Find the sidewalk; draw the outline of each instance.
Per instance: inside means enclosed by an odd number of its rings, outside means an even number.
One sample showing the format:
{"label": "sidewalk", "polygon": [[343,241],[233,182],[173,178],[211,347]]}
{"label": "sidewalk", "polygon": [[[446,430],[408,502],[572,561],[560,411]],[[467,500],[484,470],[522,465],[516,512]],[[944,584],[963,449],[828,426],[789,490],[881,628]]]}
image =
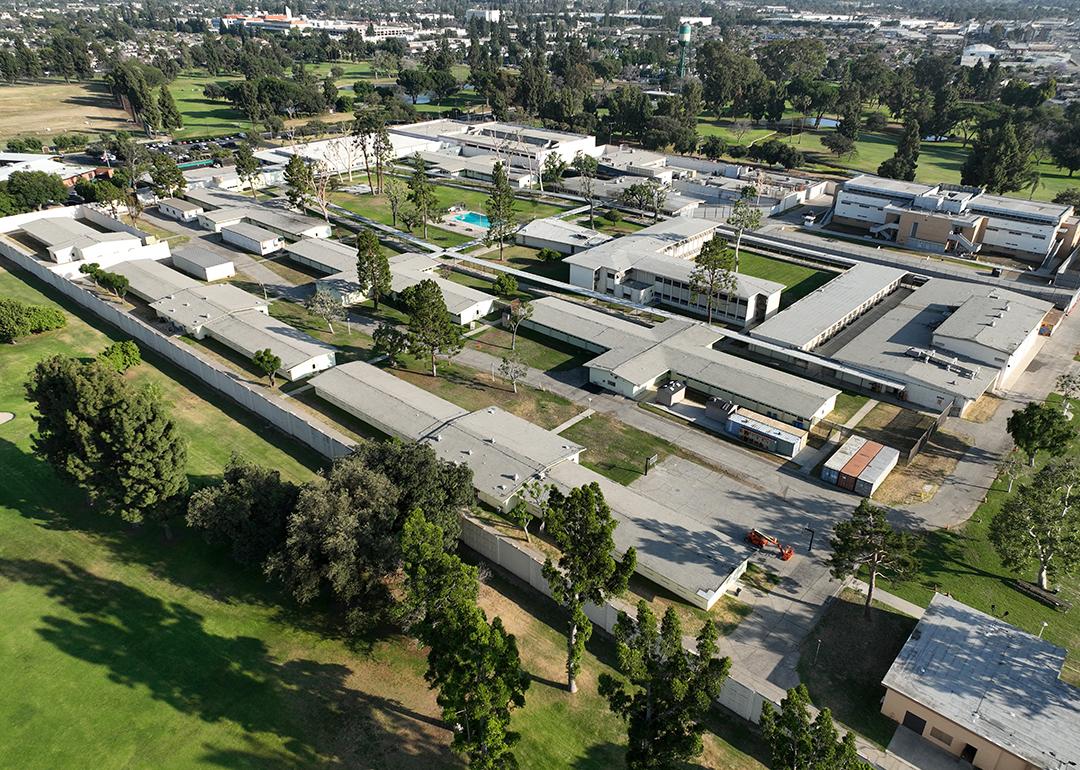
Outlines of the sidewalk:
{"label": "sidewalk", "polygon": [[[878,587],[875,587],[873,600],[886,605],[902,613],[918,619],[924,615],[925,608],[891,594]],[[843,587],[854,589],[865,596],[869,589],[868,584],[863,580],[850,576],[844,583]]]}

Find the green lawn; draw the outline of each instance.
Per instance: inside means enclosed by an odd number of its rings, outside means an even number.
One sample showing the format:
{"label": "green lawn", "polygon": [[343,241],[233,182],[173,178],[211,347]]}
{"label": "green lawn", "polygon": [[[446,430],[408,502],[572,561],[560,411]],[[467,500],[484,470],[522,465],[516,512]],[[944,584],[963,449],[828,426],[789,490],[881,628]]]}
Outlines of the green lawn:
{"label": "green lawn", "polygon": [[539,276],[563,282],[569,282],[569,266],[560,259],[551,261],[539,259],[539,249],[518,245],[508,245],[504,247],[501,261],[497,247],[484,253],[474,255],[484,259],[488,259],[528,273],[533,273]]}
{"label": "green lawn", "polygon": [[331,333],[325,320],[313,314],[302,305],[286,300],[275,300],[270,305],[270,315],[312,336],[337,348],[337,363],[343,363],[353,360],[366,360],[370,357],[374,343],[371,337],[360,330],[354,323],[351,327],[343,321],[332,321],[334,332]]}
{"label": "green lawn", "polygon": [[738,131],[734,129],[735,123],[731,118],[717,118],[706,113],[700,116],[697,125],[697,132],[700,137],[719,136],[725,140],[729,145],[739,144],[748,145],[772,136],[775,132],[771,129],[751,127],[740,136]]}
{"label": "green lawn", "polygon": [[[623,219],[614,222],[598,214],[593,219],[594,229],[600,232],[617,237],[639,231],[648,225],[641,224]],[[588,214],[573,221],[574,223],[583,227],[590,227]]]}
{"label": "green lawn", "polygon": [[[1080,579],[1076,576],[1060,576],[1057,580],[1062,597],[1074,605],[1070,613],[1056,611],[1021,593],[1010,585],[1012,578],[1034,581],[1036,574],[1035,566],[1019,574],[1003,566],[988,538],[990,520],[1007,498],[1007,481],[998,480],[992,486],[984,503],[980,505],[966,524],[954,530],[933,532],[927,535],[919,554],[921,565],[918,575],[910,581],[900,583],[880,582],[886,590],[923,606],[928,604],[935,590],[949,594],[958,600],[989,613],[993,604],[999,617],[1008,611],[1008,622],[1032,633],[1039,633],[1043,621],[1048,624],[1042,636],[1048,640],[1069,650],[1069,660],[1066,665],[1066,678],[1080,685],[1080,626],[1074,614],[1080,601]],[[1061,455],[1080,457],[1080,440],[1075,440]],[[1074,424],[1080,428],[1080,402],[1073,402]],[[1041,453],[1037,460],[1037,469],[1051,459],[1050,453]],[[1051,396],[1056,404],[1060,397]],[[1034,471],[1025,469],[1025,476]]]}
{"label": "green lawn", "polygon": [[866,396],[842,391],[837,398],[835,407],[832,413],[828,416],[828,420],[839,425],[843,425],[861,409],[870,399]]}
{"label": "green lawn", "polygon": [[[0,409],[17,417],[0,427],[0,457],[6,474],[0,497],[0,651],[8,665],[0,667],[0,766],[24,769],[170,767],[291,768],[325,766],[380,768],[449,768],[463,766],[447,749],[450,736],[424,680],[424,650],[397,635],[351,642],[338,635],[332,614],[296,608],[257,573],[238,570],[225,555],[181,530],[168,542],[155,529],[135,530],[89,510],[83,497],[30,455],[29,438],[33,428],[21,384],[36,361],[51,354],[93,355],[113,338],[70,312],[68,327],[5,347],[0,358]],[[576,696],[561,688],[561,618],[550,602],[496,574],[482,586],[480,604],[517,634],[523,662],[534,677],[525,708],[515,714],[514,727],[523,734],[517,753],[522,768],[572,767],[597,770],[620,766],[626,726],[611,714],[595,689],[598,677],[615,659],[611,643],[598,633],[589,644]],[[199,389],[180,372],[147,361],[130,376],[160,388],[189,444],[189,471],[195,484],[213,482],[234,449],[298,482],[311,478],[319,461],[233,405]],[[761,739],[739,719],[712,714],[699,767],[764,770]],[[0,268],[0,295],[36,302],[52,301],[17,277]]]}
{"label": "green lawn", "polygon": [[881,681],[918,621],[874,601],[870,620],[864,616],[863,595],[853,591],[844,591],[828,608],[820,621],[803,642],[798,667],[801,680],[806,684],[816,706],[830,708],[836,719],[881,746],[888,746],[897,724],[880,712],[880,702],[885,693]]}
{"label": "green lawn", "polygon": [[673,454],[680,454],[677,447],[664,439],[621,422],[603,413],[596,413],[563,431],[560,435],[586,448],[581,457],[581,464],[621,484],[628,485],[644,473],[645,460],[656,453],[659,462]]}
{"label": "green lawn", "polygon": [[[519,328],[515,349],[524,364],[542,371],[563,371],[577,367],[595,356],[572,346],[563,345],[556,340]],[[484,331],[470,338],[468,346],[497,357],[509,355],[511,351],[512,335],[508,330],[498,327],[490,327]]]}
{"label": "green lawn", "polygon": [[823,270],[819,270],[799,264],[746,251],[740,249],[739,272],[747,275],[783,284],[785,288],[781,296],[781,307],[786,307],[823,285],[833,278],[836,274]]}

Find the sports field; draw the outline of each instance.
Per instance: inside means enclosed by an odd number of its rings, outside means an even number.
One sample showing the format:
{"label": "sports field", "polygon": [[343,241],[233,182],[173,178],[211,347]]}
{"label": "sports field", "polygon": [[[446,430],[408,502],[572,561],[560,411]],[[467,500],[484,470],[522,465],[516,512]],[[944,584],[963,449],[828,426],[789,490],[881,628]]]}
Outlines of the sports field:
{"label": "sports field", "polygon": [[49,137],[59,134],[76,132],[87,134],[105,133],[132,128],[127,116],[115,103],[101,81],[65,83],[61,81],[43,81],[31,84],[0,85],[0,141],[17,136],[33,135],[48,143]]}

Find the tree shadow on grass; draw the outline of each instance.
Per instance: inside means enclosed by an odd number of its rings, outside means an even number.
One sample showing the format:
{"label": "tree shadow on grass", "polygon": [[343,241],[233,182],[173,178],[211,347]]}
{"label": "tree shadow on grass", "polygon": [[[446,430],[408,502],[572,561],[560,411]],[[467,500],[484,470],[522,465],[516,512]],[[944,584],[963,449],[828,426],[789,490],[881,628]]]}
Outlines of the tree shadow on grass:
{"label": "tree shadow on grass", "polygon": [[243,730],[250,747],[246,750],[209,748],[204,760],[223,767],[402,766],[432,767],[451,764],[440,729],[430,729],[435,720],[395,701],[353,690],[346,683],[353,672],[347,666],[304,659],[276,661],[261,638],[221,636],[206,630],[203,617],[181,603],[164,600],[125,583],[97,576],[69,561],[51,563],[35,560],[0,559],[0,578],[40,588],[66,612],[65,616],[43,615],[36,632],[45,641],[70,656],[104,669],[111,683],[145,691],[153,699],[209,723],[231,722]]}

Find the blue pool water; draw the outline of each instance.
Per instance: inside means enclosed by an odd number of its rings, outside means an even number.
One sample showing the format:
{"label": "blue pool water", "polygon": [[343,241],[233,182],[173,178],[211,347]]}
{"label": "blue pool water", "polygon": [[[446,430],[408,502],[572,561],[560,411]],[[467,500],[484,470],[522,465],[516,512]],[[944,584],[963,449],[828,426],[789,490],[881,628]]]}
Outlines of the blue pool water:
{"label": "blue pool water", "polygon": [[490,227],[490,222],[487,216],[472,211],[454,216],[455,220],[464,222],[471,225],[486,229]]}

